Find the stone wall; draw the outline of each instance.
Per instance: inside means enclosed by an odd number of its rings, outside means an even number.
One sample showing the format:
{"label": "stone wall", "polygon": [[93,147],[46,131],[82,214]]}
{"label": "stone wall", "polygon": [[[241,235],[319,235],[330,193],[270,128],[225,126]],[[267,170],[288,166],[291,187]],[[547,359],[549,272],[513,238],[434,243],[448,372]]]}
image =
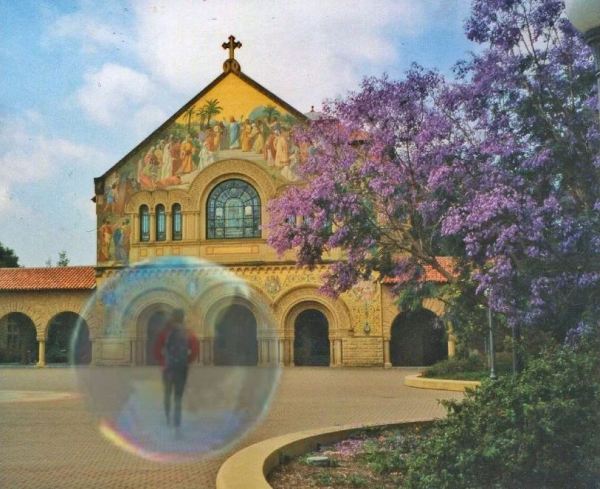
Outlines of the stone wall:
{"label": "stone wall", "polygon": [[345,338],[343,341],[343,364],[346,366],[383,366],[384,362],[383,339],[380,337],[365,337]]}
{"label": "stone wall", "polygon": [[[37,338],[47,338],[48,327],[52,318],[62,312],[72,312],[78,314],[82,311],[85,305],[92,295],[94,291],[86,290],[82,291],[76,290],[50,290],[46,291],[16,291],[12,292],[0,291],[0,319],[10,313],[17,312],[22,313],[29,317],[33,322],[36,328]],[[91,336],[94,337],[94,331],[90,331]]]}

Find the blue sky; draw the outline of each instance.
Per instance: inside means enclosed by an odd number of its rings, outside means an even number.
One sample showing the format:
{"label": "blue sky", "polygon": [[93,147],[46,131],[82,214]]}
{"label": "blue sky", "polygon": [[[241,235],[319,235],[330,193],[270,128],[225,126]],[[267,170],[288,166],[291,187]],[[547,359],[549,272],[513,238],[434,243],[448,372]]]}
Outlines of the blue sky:
{"label": "blue sky", "polygon": [[413,61],[448,74],[454,63],[475,48],[463,35],[463,22],[469,12],[469,0],[287,0],[256,0],[74,1],[0,0],[0,64],[2,68],[0,96],[0,242],[14,249],[24,266],[42,266],[49,257],[55,262],[59,251],[65,249],[73,264],[95,264],[96,239],[92,179],[104,172],[220,73],[226,53],[220,46],[232,33],[244,44],[237,56],[244,72],[304,113],[324,99],[339,96],[356,87],[363,76],[384,74],[399,78]]}

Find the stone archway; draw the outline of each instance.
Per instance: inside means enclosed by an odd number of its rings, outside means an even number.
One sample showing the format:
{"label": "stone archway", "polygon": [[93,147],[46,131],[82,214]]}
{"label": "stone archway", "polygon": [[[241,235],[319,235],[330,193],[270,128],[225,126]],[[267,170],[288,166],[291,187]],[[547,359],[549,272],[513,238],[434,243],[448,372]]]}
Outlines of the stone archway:
{"label": "stone archway", "polygon": [[418,309],[420,310],[401,313],[397,315],[392,324],[390,346],[390,358],[392,366],[426,366],[447,358],[448,352],[445,330],[436,315],[427,309]]}
{"label": "stone archway", "polygon": [[159,365],[159,360],[156,353],[156,347],[160,333],[166,328],[170,313],[164,309],[159,309],[150,314],[145,327],[145,365]]}
{"label": "stone archway", "polygon": [[297,366],[330,366],[329,324],[325,315],[320,310],[312,309],[306,309],[299,313],[294,322],[294,364]]}
{"label": "stone archway", "polygon": [[186,325],[194,324],[190,312],[192,307],[186,297],[177,291],[166,287],[162,289],[155,289],[132,299],[126,310],[122,313],[121,320],[123,326],[122,331],[118,332],[112,336],[108,334],[105,338],[111,340],[125,341],[131,344],[131,350],[128,360],[131,364],[140,366],[157,364],[154,352],[155,343],[161,329],[166,325],[166,321],[174,309],[182,309],[185,314],[185,321]]}
{"label": "stone archway", "polygon": [[[224,361],[223,357],[215,358],[215,349],[220,348],[227,342],[223,335],[227,327],[223,330],[224,323],[230,321],[231,317],[235,316],[235,310],[231,310],[229,318],[225,317],[226,311],[234,306],[239,306],[247,310],[250,314],[241,309],[236,310],[247,318],[243,324],[249,326],[238,334],[247,335],[242,342],[249,343],[248,351],[242,355],[246,364],[250,363],[256,365],[254,361],[254,354],[249,349],[256,343],[258,365],[268,365],[279,361],[279,357],[277,334],[275,318],[272,311],[269,298],[259,289],[250,284],[241,282],[236,285],[235,280],[229,281],[235,277],[221,279],[203,292],[194,304],[194,309],[198,322],[200,335],[202,340],[200,361],[206,365],[216,365]],[[235,335],[232,325],[230,332]],[[250,320],[250,315],[255,319]],[[216,330],[221,326],[221,331]]]}
{"label": "stone archway", "polygon": [[36,337],[36,329],[32,320],[26,314],[18,312],[14,312],[3,316],[0,320],[0,363],[10,363],[31,364],[37,362],[38,356],[38,349]]}
{"label": "stone archway", "polygon": [[159,361],[156,355],[156,347],[159,336],[166,326],[173,309],[172,305],[161,303],[148,305],[139,315],[137,321],[137,338],[139,346],[138,357],[135,362],[139,365],[147,365],[152,366],[159,365]]}
{"label": "stone archway", "polygon": [[257,325],[256,317],[249,308],[241,304],[231,304],[220,312],[217,316],[215,324],[214,351],[214,365],[257,365],[258,361],[258,348]]}
{"label": "stone archway", "polygon": [[89,364],[91,361],[91,345],[88,324],[77,314],[70,311],[65,311],[57,314],[49,321],[47,330],[46,353],[46,363],[63,364],[71,363],[76,364]]}
{"label": "stone archway", "polygon": [[295,365],[294,352],[295,330],[296,319],[304,310],[313,309],[321,312],[328,322],[328,336],[330,351],[330,366],[337,367],[342,366],[344,362],[343,351],[343,338],[347,337],[351,327],[350,314],[346,305],[341,298],[335,300],[320,294],[316,285],[306,284],[283,292],[280,296],[276,298],[274,306],[279,324],[283,324],[284,336],[282,350],[283,356],[282,360],[285,365]]}

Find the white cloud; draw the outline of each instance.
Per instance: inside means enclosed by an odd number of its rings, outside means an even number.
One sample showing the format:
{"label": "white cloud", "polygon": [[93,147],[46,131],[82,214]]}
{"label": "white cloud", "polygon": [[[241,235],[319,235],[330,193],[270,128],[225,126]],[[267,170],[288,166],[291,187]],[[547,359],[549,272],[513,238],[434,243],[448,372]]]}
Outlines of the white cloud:
{"label": "white cloud", "polygon": [[134,9],[136,15],[134,39],[136,52],[154,78],[182,93],[194,93],[219,74],[226,54],[219,45],[233,32],[244,44],[237,56],[243,71],[302,110],[356,86],[363,74],[365,63],[389,67],[400,55],[392,40],[393,34],[412,35],[420,31],[426,21],[424,4],[410,0],[364,0],[345,3],[331,0],[308,0],[293,2],[223,0],[219,2],[198,2],[190,0],[136,2]]}
{"label": "white cloud", "polygon": [[78,199],[73,202],[73,206],[75,211],[84,219],[91,223],[95,224],[96,216],[96,206],[94,202],[89,198],[87,199]]}
{"label": "white cloud", "polygon": [[0,187],[0,214],[7,214],[13,211],[15,206],[12,196],[8,187],[6,187],[3,183]]}
{"label": "white cloud", "polygon": [[61,249],[66,247],[73,250],[74,263],[91,262],[87,257],[93,253],[95,234],[84,232],[94,227],[94,206],[89,200],[93,193],[92,176],[106,168],[107,156],[93,147],[64,138],[55,137],[47,133],[46,122],[40,113],[26,111],[21,118],[0,118],[0,227],[12,230],[5,238],[26,265],[41,265],[44,257],[52,248]]}
{"label": "white cloud", "polygon": [[156,87],[147,75],[134,70],[128,67],[112,63],[106,63],[97,71],[89,72],[84,75],[85,84],[76,92],[76,99],[87,116],[92,120],[104,126],[109,126],[124,118],[131,117],[131,111],[145,104],[156,92]]}
{"label": "white cloud", "polygon": [[140,128],[150,129],[158,123],[153,116],[171,115],[166,110],[168,95],[191,97],[218,75],[227,54],[220,46],[233,33],[244,45],[236,54],[244,72],[302,111],[355,87],[369,67],[379,73],[394,65],[401,55],[393,40],[397,35],[411,36],[421,32],[427,22],[427,2],[408,0],[356,0],[346,3],[333,0],[278,1],[272,0],[223,0],[217,1],[175,0],[131,0],[131,7],[125,9],[128,29],[120,17],[96,10],[94,4],[83,2],[79,11],[59,17],[49,29],[50,37],[78,39],[82,46],[110,49],[125,45],[130,62],[108,63],[85,74],[83,86],[76,92],[76,98],[88,118],[105,127],[130,119],[144,122],[144,113],[152,119],[145,125],[129,125],[136,135],[143,134]]}
{"label": "white cloud", "polygon": [[168,113],[160,107],[150,102],[147,104],[140,107],[134,112],[129,120],[129,123],[135,136],[140,139],[144,138],[152,131],[161,125],[171,114]]}
{"label": "white cloud", "polygon": [[48,177],[62,165],[76,161],[85,164],[89,164],[99,159],[100,153],[96,150],[85,145],[76,143],[66,139],[49,137],[38,131],[36,127],[22,120],[5,120],[0,120],[0,172],[0,179],[5,189],[16,183],[26,183],[44,179]]}
{"label": "white cloud", "polygon": [[[62,172],[76,167],[79,171],[85,170],[90,171],[107,159],[102,153],[94,148],[65,139],[47,136],[40,127],[31,124],[31,114],[27,113],[24,119],[0,119],[0,215],[20,215],[27,214],[35,203],[23,201],[22,196],[24,187],[34,185],[54,178]],[[65,181],[65,189],[56,189],[64,194],[69,184]],[[43,126],[43,121],[40,115],[36,113],[36,117]]]}
{"label": "white cloud", "polygon": [[59,17],[49,26],[47,34],[52,38],[61,39],[77,39],[81,44],[82,50],[89,53],[97,51],[98,47],[119,47],[124,45],[126,40],[124,31],[115,26],[112,26],[97,19],[83,11],[79,11],[72,13],[63,15]]}

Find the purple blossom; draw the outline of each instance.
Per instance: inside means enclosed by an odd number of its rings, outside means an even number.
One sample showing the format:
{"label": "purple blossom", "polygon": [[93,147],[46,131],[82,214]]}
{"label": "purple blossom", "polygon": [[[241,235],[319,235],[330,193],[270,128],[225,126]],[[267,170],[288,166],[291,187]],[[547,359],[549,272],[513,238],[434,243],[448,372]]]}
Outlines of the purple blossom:
{"label": "purple blossom", "polygon": [[[542,325],[561,322],[563,329],[574,326],[585,311],[592,308],[600,288],[597,267],[600,249],[600,130],[594,104],[596,98],[591,51],[564,17],[562,0],[473,0],[472,13],[465,25],[467,37],[483,45],[477,54],[456,64],[454,81],[444,80],[438,73],[413,66],[400,81],[387,78],[366,78],[358,90],[326,104],[324,119],[296,130],[295,138],[313,148],[299,170],[306,183],[292,186],[270,203],[271,216],[269,242],[280,252],[295,248],[300,264],[316,265],[334,247],[344,251],[344,260],[334,263],[325,277],[327,293],[338,294],[375,271],[400,278],[403,284],[419,283],[423,268],[436,263],[436,255],[453,253],[461,265],[457,276],[447,278],[461,287],[461,280],[473,281],[477,295],[491,289],[489,304],[512,324]],[[289,216],[306,216],[305,224],[290,223]]]}

